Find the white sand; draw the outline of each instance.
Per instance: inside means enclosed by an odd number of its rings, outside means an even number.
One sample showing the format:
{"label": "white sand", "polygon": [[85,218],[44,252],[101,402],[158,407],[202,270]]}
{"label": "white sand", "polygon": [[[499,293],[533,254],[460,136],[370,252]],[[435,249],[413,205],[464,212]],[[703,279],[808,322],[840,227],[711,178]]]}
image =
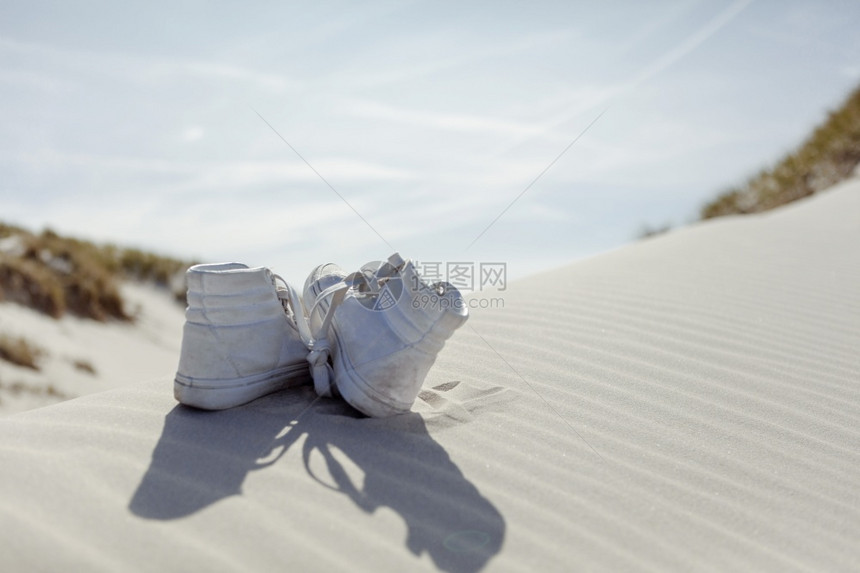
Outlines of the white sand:
{"label": "white sand", "polygon": [[[55,403],[64,399],[82,396],[171,374],[176,369],[185,313],[168,292],[149,285],[129,284],[120,285],[127,312],[136,317],[133,323],[114,321],[103,323],[67,315],[57,320],[23,306],[7,302],[0,302],[0,333],[16,338],[21,337],[47,351],[38,361],[39,371],[0,361],[0,416]],[[75,366],[76,362],[91,365],[93,372]]]}
{"label": "white sand", "polygon": [[478,311],[448,345],[432,371],[417,413],[385,420],[360,419],[335,400],[315,400],[307,387],[277,394],[230,411],[209,414],[174,405],[170,377],[0,419],[0,564],[3,570],[414,571],[569,571],[573,570],[740,571],[860,571],[860,182],[856,179],[822,195],[764,215],[711,221],[513,284],[504,293],[505,309]]}

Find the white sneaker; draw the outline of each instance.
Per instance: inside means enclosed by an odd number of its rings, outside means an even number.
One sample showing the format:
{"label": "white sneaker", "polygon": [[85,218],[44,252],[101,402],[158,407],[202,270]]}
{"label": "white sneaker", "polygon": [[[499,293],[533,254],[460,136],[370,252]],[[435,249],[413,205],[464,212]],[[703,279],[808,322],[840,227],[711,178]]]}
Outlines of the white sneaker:
{"label": "white sneaker", "polygon": [[368,416],[379,417],[408,412],[412,405],[431,366],[445,342],[468,318],[468,310],[460,292],[448,283],[425,284],[412,263],[395,252],[386,263],[369,263],[358,272],[347,275],[334,264],[317,266],[306,281],[303,300],[314,338],[308,360],[312,365],[315,388],[320,395],[331,395],[337,392],[351,405]]}
{"label": "white sneaker", "polygon": [[[240,405],[272,392],[311,380],[307,360],[309,334],[303,315],[297,321],[295,312],[302,313],[298,295],[294,289],[267,268],[249,268],[240,262],[195,265],[187,270],[188,300],[180,358],[174,386],[175,397],[180,403],[205,409],[216,410]],[[285,283],[278,287],[277,279]]]}

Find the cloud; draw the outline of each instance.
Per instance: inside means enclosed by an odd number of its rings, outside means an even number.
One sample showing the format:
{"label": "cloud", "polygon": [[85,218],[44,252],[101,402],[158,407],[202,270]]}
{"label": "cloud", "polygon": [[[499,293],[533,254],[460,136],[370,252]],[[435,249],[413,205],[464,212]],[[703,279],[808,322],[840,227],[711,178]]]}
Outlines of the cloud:
{"label": "cloud", "polygon": [[839,71],[843,76],[853,80],[860,78],[860,66],[851,64],[853,65],[844,65],[839,68]]}
{"label": "cloud", "polygon": [[62,88],[67,90],[70,84],[54,76],[29,70],[17,70],[5,69],[0,71],[0,83],[16,87],[33,88],[44,91],[55,92]]}
{"label": "cloud", "polygon": [[544,134],[545,129],[531,123],[521,122],[495,117],[450,113],[403,108],[370,101],[353,100],[341,103],[341,108],[344,113],[358,118],[380,120],[429,128],[456,132],[525,137],[531,137]]}
{"label": "cloud", "polygon": [[145,58],[145,59],[134,58],[137,65],[144,69],[144,77],[157,81],[165,81],[177,78],[195,77],[199,79],[238,83],[251,86],[276,94],[280,94],[301,88],[303,83],[293,78],[289,78],[282,74],[262,71],[216,62]]}
{"label": "cloud", "polygon": [[[113,173],[135,178],[147,173],[195,176],[193,181],[177,187],[171,187],[171,191],[211,188],[254,186],[298,182],[319,181],[318,177],[302,162],[297,159],[283,159],[258,161],[242,160],[211,162],[118,156],[104,154],[64,152],[44,147],[37,152],[27,152],[8,155],[5,158],[36,169],[70,169],[89,172]],[[317,169],[325,173],[327,178],[357,181],[406,180],[413,177],[409,171],[348,158],[329,157],[316,160],[314,164]]]}
{"label": "cloud", "polygon": [[93,74],[123,77],[136,83],[141,82],[149,83],[191,78],[236,83],[277,94],[301,88],[304,83],[282,74],[258,70],[245,66],[236,66],[222,62],[151,56],[141,56],[118,52],[99,52],[68,49],[46,44],[14,40],[0,37],[0,52],[7,52],[38,59],[45,63],[56,66],[50,81],[58,81],[52,77],[67,71],[85,71]]}
{"label": "cloud", "polygon": [[[505,63],[523,54],[538,54],[564,45],[578,33],[568,25],[556,30],[545,29],[538,33],[524,33],[499,40],[492,40],[484,35],[476,37],[474,29],[454,24],[442,27],[432,27],[421,31],[397,34],[369,44],[369,48],[361,53],[361,65],[354,66],[346,65],[337,70],[339,83],[362,90],[384,87],[397,83],[408,83],[431,78],[469,68],[479,69],[495,61]],[[372,66],[365,66],[367,61],[373,62]]]}
{"label": "cloud", "polygon": [[195,167],[192,163],[155,158],[132,157],[78,152],[65,152],[50,148],[41,148],[37,151],[21,152],[8,154],[3,158],[34,169],[44,170],[49,169],[75,169],[83,171],[107,171],[126,172],[135,176],[144,171],[159,173],[189,174],[195,172]]}
{"label": "cloud", "polygon": [[181,139],[186,142],[192,143],[197,141],[203,138],[205,134],[205,130],[199,126],[192,126],[183,130],[181,134]]}
{"label": "cloud", "polygon": [[667,51],[647,64],[623,81],[599,86],[592,86],[586,97],[571,97],[572,105],[545,123],[547,131],[557,131],[569,122],[587,113],[611,108],[621,97],[633,91],[662,73],[691,53],[736,18],[754,0],[737,0],[705,23],[705,24]]}
{"label": "cloud", "polygon": [[[612,107],[469,252],[519,251],[525,259],[550,247],[558,251],[611,243],[608,229],[631,224],[616,235],[626,238],[647,205],[669,203],[686,210],[692,194],[728,177],[727,165],[754,157],[750,150],[777,131],[757,113],[750,113],[747,102],[796,102],[822,87],[788,91],[773,81],[788,67],[796,79],[824,69],[844,83],[859,73],[847,54],[854,46],[851,34],[833,38],[842,55],[825,59],[780,43],[777,59],[766,60],[773,42],[750,31],[758,21],[769,27],[782,8],[747,9],[747,0],[711,5],[694,0],[660,5],[579,8],[563,3],[534,7],[453,5],[457,18],[442,17],[447,7],[426,4],[358,6],[354,8],[311,7],[288,22],[265,14],[258,30],[232,23],[222,11],[203,12],[177,36],[177,22],[153,25],[153,37],[123,38],[123,27],[138,25],[123,18],[108,37],[94,37],[102,25],[88,19],[49,40],[30,42],[43,28],[13,30],[19,39],[0,39],[0,61],[12,63],[0,71],[0,91],[9,112],[0,147],[2,216],[26,224],[51,224],[59,229],[205,257],[273,255],[286,259],[380,256],[387,248],[347,206],[253,114],[247,103],[259,109],[339,192],[394,246],[425,252],[462,248],[506,206],[608,105]],[[741,61],[748,53],[772,64],[756,94],[736,69],[676,65],[711,39],[722,63]],[[746,21],[732,35],[718,33],[742,15]],[[76,45],[106,45],[106,52],[67,48]],[[56,14],[44,14],[45,22],[60,27]],[[154,44],[160,33],[174,44]],[[178,46],[179,56],[169,57],[168,46]],[[33,22],[43,16],[29,10]]]}
{"label": "cloud", "polygon": [[692,52],[733,20],[754,1],[752,0],[737,0],[715,16],[673,48],[648,64],[623,85],[623,91],[628,91],[659,74]]}

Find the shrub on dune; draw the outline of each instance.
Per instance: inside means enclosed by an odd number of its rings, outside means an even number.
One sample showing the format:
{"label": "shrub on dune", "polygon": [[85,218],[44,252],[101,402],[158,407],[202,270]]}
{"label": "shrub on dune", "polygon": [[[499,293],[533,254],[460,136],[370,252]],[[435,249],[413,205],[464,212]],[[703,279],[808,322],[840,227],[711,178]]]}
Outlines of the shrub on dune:
{"label": "shrub on dune", "polygon": [[702,219],[728,215],[761,212],[783,205],[825,189],[851,176],[860,161],[860,87],[857,87],[839,109],[829,114],[827,118],[798,149],[782,158],[773,168],[762,171],[740,186],[726,190],[702,208],[700,214]]}

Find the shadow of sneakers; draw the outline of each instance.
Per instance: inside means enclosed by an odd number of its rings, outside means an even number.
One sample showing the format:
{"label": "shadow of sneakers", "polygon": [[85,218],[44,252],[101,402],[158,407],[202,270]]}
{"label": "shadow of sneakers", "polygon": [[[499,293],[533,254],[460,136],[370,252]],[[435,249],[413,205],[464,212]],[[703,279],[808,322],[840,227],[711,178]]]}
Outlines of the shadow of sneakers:
{"label": "shadow of sneakers", "polygon": [[270,450],[271,441],[287,426],[284,415],[256,407],[255,403],[226,410],[208,411],[177,405],[166,415],[161,436],[153,452],[149,467],[129,504],[130,512],[146,519],[171,520],[189,516],[224,498],[241,494],[241,488],[249,472],[270,466],[259,462]]}
{"label": "shadow of sneakers", "polygon": [[[505,520],[493,504],[468,480],[445,449],[430,434],[424,419],[416,413],[380,418],[365,418],[343,401],[315,398],[309,386],[282,392],[230,410],[208,412],[178,405],[166,415],[162,434],[152,454],[151,462],[127,507],[135,516],[153,520],[176,520],[201,511],[226,497],[242,495],[242,485],[251,471],[277,471],[277,479],[292,482],[303,474],[334,496],[347,496],[361,511],[371,515],[386,507],[401,517],[407,528],[405,548],[416,557],[427,553],[440,570],[456,572],[480,571],[500,550],[505,536]],[[272,496],[270,501],[287,520],[281,528],[298,527],[286,517],[292,515],[290,487]],[[358,484],[343,467],[344,456],[363,473],[364,479]],[[320,510],[323,514],[339,505],[322,501]],[[284,455],[295,447],[301,450],[301,457]],[[296,498],[298,507],[307,502]]]}
{"label": "shadow of sneakers", "polygon": [[[307,473],[321,485],[349,498],[364,512],[372,514],[383,508],[394,510],[407,525],[406,546],[415,557],[427,553],[441,571],[470,572],[480,571],[501,548],[506,530],[505,522],[499,511],[465,476],[445,449],[429,433],[422,415],[413,412],[384,418],[356,418],[354,411],[342,403],[328,401],[328,407],[315,417],[301,420],[290,432],[307,436],[302,445],[302,459]],[[361,483],[355,482],[343,466],[341,455],[345,457],[364,474]],[[312,459],[315,454],[322,458],[327,475],[323,478],[312,470]],[[294,442],[300,435],[286,436]]]}

